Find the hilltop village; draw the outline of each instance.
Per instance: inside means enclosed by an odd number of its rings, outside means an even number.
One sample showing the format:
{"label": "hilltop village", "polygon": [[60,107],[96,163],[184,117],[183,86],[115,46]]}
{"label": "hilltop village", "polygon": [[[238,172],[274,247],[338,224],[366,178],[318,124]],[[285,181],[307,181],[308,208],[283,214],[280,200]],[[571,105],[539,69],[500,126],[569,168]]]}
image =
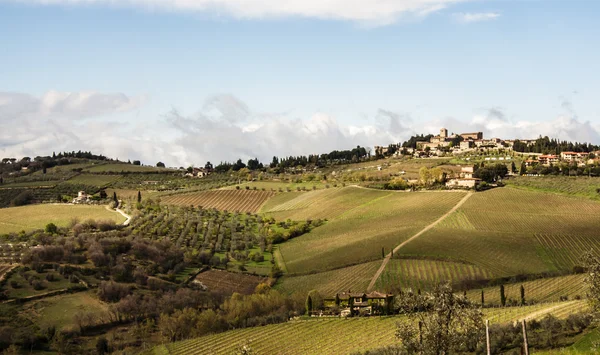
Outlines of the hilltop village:
{"label": "hilltop village", "polygon": [[[528,167],[537,165],[548,166],[552,164],[564,163],[575,164],[582,166],[598,164],[600,151],[591,152],[581,151],[561,151],[556,154],[546,154],[537,152],[527,151],[526,147],[532,147],[541,139],[520,139],[484,138],[483,132],[478,132],[455,134],[448,134],[447,128],[441,128],[438,135],[423,136],[424,140],[417,141],[415,147],[409,146],[406,142],[402,144],[393,144],[386,147],[382,146],[374,146],[375,155],[387,155],[392,149],[395,155],[411,155],[418,158],[422,157],[443,156],[448,154],[457,155],[470,152],[482,151],[519,152],[529,157],[525,162]],[[506,160],[500,157],[496,159],[491,158],[488,160]]]}

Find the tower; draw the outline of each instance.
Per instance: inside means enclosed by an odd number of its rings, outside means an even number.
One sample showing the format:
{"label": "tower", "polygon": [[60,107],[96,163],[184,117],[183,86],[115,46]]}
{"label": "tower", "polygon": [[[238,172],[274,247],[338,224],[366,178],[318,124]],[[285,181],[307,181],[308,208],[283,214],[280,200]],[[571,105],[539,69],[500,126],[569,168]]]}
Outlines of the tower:
{"label": "tower", "polygon": [[448,135],[448,130],[445,128],[441,128],[440,131],[440,138],[446,138]]}

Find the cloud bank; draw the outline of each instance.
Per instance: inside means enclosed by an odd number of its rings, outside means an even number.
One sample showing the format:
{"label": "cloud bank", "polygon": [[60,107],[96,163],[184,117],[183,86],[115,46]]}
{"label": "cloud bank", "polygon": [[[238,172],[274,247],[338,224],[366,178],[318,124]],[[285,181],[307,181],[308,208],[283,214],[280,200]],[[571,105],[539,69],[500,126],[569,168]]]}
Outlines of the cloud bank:
{"label": "cloud bank", "polygon": [[494,20],[500,17],[500,13],[494,12],[486,12],[482,13],[456,13],[453,15],[456,20],[461,23],[466,23],[464,24],[479,22]]}
{"label": "cloud bank", "polygon": [[0,93],[0,156],[19,158],[25,156],[48,155],[55,151],[87,150],[122,160],[140,159],[144,164],[154,164],[160,160],[171,166],[203,165],[207,161],[215,162],[258,157],[261,161],[270,161],[274,155],[280,156],[318,154],[338,149],[349,149],[359,145],[367,147],[401,142],[415,134],[437,133],[442,126],[454,133],[482,131],[486,137],[533,139],[543,135],[567,140],[600,144],[600,133],[590,123],[579,119],[571,103],[563,99],[562,106],[564,112],[545,122],[533,122],[510,119],[504,109],[495,107],[479,110],[469,119],[461,120],[453,118],[434,119],[425,122],[412,119],[409,113],[380,109],[369,116],[359,125],[348,125],[326,113],[318,112],[309,117],[297,117],[287,114],[272,114],[257,112],[237,97],[230,95],[217,95],[207,98],[197,114],[186,114],[175,109],[144,122],[128,121],[122,118],[141,105],[142,99],[120,94],[50,92],[40,97],[17,93]]}
{"label": "cloud bank", "polygon": [[412,15],[423,16],[441,10],[453,4],[474,0],[9,0],[14,2],[49,5],[100,5],[136,7],[156,11],[210,12],[219,15],[231,16],[235,18],[261,19],[266,18],[297,17],[344,20],[376,24],[387,24],[395,22],[403,15]]}

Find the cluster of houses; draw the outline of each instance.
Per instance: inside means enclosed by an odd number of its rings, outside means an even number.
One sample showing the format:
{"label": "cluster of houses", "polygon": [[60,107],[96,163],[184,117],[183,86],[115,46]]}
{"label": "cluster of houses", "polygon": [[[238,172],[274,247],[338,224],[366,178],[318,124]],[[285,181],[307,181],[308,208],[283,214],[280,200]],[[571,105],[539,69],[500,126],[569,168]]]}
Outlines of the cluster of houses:
{"label": "cluster of houses", "polygon": [[538,159],[529,159],[524,162],[528,166],[542,165],[543,166],[549,166],[557,164],[563,162],[570,164],[575,164],[581,167],[583,166],[596,164],[600,162],[600,159],[596,157],[600,154],[600,152],[594,152],[594,158],[590,158],[590,153],[582,152],[562,152],[558,155],[552,154],[540,154],[538,155],[529,153],[532,157],[534,156]]}
{"label": "cluster of houses", "polygon": [[325,298],[323,301],[324,311],[313,312],[313,315],[339,315],[343,317],[354,316],[380,315],[393,313],[394,299],[394,295],[375,291],[368,293],[360,292],[355,294],[349,291],[336,294],[334,298]]}

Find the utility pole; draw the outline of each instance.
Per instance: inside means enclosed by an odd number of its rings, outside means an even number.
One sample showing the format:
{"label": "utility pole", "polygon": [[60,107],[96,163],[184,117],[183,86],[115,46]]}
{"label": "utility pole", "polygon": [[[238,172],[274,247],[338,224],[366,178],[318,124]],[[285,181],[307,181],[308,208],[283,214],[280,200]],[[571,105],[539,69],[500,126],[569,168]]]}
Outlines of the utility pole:
{"label": "utility pole", "polygon": [[522,321],[522,326],[524,342],[524,353],[525,355],[529,355],[528,346],[527,334],[526,327],[526,322],[524,318]]}
{"label": "utility pole", "polygon": [[489,320],[486,319],[486,341],[487,355],[491,355],[490,335],[489,332]]}

